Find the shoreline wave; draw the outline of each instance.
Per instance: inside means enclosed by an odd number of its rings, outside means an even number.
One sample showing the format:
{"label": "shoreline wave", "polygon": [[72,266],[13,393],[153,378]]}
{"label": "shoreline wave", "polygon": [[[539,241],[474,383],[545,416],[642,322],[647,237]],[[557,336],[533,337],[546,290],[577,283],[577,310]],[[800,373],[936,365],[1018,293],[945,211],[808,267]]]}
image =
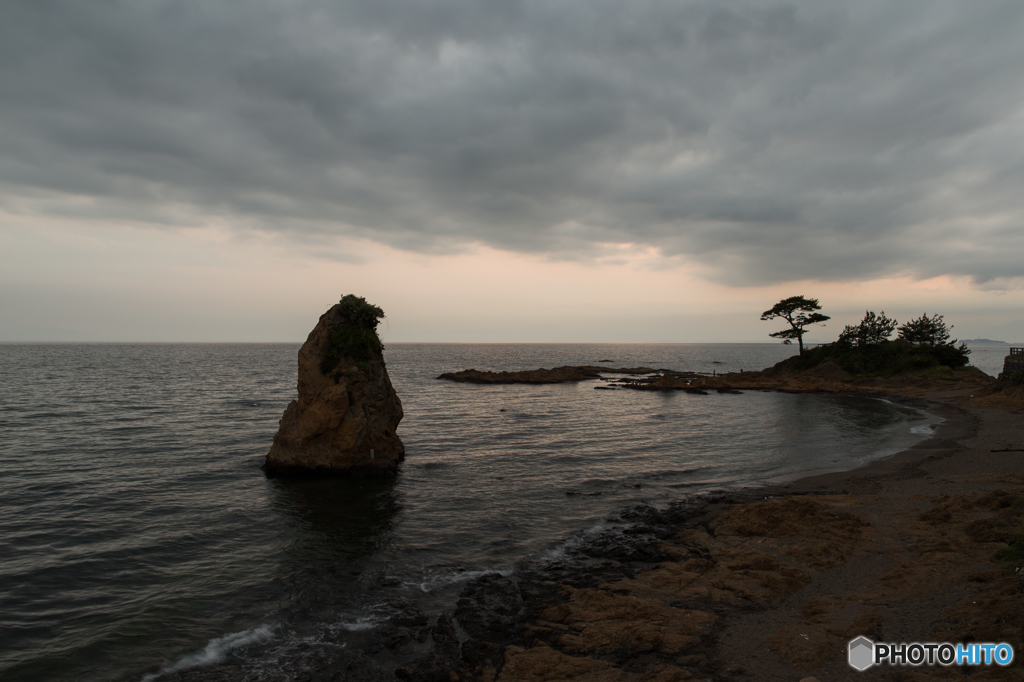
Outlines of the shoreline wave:
{"label": "shoreline wave", "polygon": [[141,678],[141,682],[153,682],[163,676],[196,668],[213,666],[224,661],[232,651],[253,645],[266,643],[272,639],[277,625],[264,624],[259,626],[213,639],[200,651],[184,655],[174,664],[166,666],[156,673],[146,674]]}

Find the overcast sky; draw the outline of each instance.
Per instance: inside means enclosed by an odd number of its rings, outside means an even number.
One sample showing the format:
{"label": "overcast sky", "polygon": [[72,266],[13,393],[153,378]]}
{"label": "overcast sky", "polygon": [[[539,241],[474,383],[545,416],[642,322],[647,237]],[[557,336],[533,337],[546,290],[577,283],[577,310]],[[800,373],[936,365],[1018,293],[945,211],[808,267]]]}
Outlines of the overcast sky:
{"label": "overcast sky", "polygon": [[839,2],[412,0],[146,1],[4,0],[0,16],[0,340],[301,340],[325,308],[344,293],[362,294],[389,313],[384,335],[392,340],[653,341],[769,341],[759,314],[785,295],[817,296],[834,321],[814,335],[827,341],[871,307],[902,319],[927,311],[945,313],[961,336],[1024,337],[1024,6],[1019,2]]}

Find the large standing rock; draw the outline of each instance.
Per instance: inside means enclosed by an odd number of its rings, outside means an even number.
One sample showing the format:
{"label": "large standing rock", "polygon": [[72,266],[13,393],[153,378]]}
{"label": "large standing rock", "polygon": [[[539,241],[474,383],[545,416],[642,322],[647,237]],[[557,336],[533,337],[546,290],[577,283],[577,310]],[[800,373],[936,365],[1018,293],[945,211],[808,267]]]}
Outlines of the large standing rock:
{"label": "large standing rock", "polygon": [[268,474],[393,475],[404,458],[404,444],[395,431],[403,415],[401,402],[392,386],[384,363],[381,345],[375,330],[383,311],[361,299],[349,294],[323,315],[298,352],[298,400],[291,402],[285,411],[263,468]]}

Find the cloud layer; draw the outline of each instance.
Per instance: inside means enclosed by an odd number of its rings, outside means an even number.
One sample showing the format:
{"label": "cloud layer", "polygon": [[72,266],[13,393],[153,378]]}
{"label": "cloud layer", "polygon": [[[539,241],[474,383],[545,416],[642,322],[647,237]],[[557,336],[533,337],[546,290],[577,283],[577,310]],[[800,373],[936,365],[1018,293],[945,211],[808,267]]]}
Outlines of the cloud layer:
{"label": "cloud layer", "polygon": [[705,266],[710,277],[739,286],[800,279],[849,280],[891,275],[964,275],[987,287],[1008,286],[1024,274],[1024,203],[1024,8],[1018,3],[892,2],[697,2],[658,0],[280,0],[276,2],[8,0],[0,9],[0,196],[7,210],[180,224],[216,219],[305,239],[345,233],[424,253],[452,251],[471,243],[562,258],[590,258],[609,244],[645,245]]}

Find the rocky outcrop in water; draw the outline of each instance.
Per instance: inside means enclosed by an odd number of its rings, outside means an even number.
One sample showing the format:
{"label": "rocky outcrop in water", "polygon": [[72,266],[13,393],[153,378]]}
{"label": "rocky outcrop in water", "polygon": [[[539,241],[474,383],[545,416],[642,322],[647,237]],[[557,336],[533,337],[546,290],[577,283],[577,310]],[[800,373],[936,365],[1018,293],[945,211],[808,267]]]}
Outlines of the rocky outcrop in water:
{"label": "rocky outcrop in water", "polygon": [[384,311],[360,298],[349,295],[323,314],[298,353],[298,399],[291,402],[285,411],[263,469],[270,475],[294,474],[307,475],[393,475],[404,458],[404,444],[395,431],[403,415],[401,402],[390,381],[383,358],[383,349],[375,329]]}
{"label": "rocky outcrop in water", "polygon": [[602,374],[642,375],[665,370],[657,370],[645,367],[625,368],[619,369],[587,365],[582,366],[565,366],[548,369],[542,368],[533,370],[492,372],[473,369],[462,370],[458,372],[441,374],[437,379],[463,383],[486,384],[548,384],[577,382],[587,380],[600,379]]}

